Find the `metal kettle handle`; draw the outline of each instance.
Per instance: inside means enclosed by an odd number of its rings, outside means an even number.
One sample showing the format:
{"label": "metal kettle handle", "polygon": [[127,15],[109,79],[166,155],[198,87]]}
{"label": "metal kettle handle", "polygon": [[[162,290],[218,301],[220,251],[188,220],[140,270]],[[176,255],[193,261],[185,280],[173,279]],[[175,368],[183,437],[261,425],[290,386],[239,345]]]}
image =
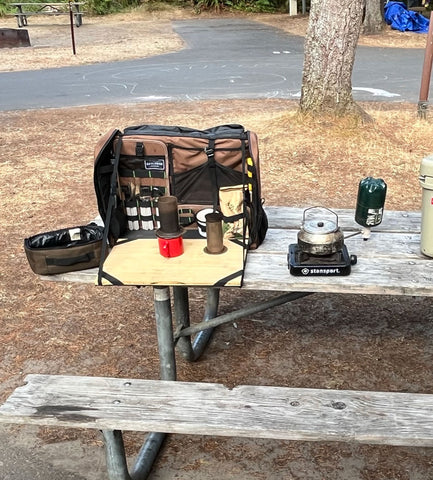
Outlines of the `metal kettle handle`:
{"label": "metal kettle handle", "polygon": [[319,209],[326,210],[332,214],[335,215],[336,219],[336,227],[338,227],[338,215],[333,211],[326,207],[318,206],[312,206],[314,207],[310,207],[304,210],[303,215],[303,223],[305,223],[306,212],[313,209]]}

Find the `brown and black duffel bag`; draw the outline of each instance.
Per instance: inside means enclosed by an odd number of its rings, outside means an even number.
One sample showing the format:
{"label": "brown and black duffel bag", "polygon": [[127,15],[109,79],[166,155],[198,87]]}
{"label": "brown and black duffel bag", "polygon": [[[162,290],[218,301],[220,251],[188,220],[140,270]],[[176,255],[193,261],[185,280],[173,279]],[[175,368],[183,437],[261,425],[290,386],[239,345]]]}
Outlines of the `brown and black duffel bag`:
{"label": "brown and black duffel bag", "polygon": [[[158,204],[159,198],[169,195],[177,198],[180,225],[186,230],[183,238],[194,238],[197,233],[196,215],[198,211],[211,208],[222,216],[225,239],[242,246],[245,250],[257,248],[264,240],[268,226],[260,186],[258,138],[254,132],[246,131],[242,125],[220,125],[204,130],[177,126],[143,125],[126,128],[123,132],[113,129],[100,139],[95,149],[94,184],[99,213],[106,227],[105,236],[111,246],[115,245],[119,238],[150,238],[159,228],[160,222]],[[102,263],[97,280],[101,283]]]}
{"label": "brown and black duffel bag", "polygon": [[[258,139],[254,132],[246,131],[242,125],[223,125],[204,130],[175,126],[143,125],[126,128],[123,133],[114,129],[101,138],[95,149],[94,183],[99,212],[104,222],[109,218],[109,235],[111,244],[128,231],[158,229],[158,213],[157,204],[159,196],[172,195],[177,198],[181,223],[185,228],[194,221],[194,213],[207,206],[220,211],[226,223],[237,222],[240,218],[244,219],[247,230],[244,240],[248,249],[257,248],[265,237],[268,225],[267,218],[262,206],[260,183]],[[231,212],[227,205],[233,203],[235,198],[240,207]]]}

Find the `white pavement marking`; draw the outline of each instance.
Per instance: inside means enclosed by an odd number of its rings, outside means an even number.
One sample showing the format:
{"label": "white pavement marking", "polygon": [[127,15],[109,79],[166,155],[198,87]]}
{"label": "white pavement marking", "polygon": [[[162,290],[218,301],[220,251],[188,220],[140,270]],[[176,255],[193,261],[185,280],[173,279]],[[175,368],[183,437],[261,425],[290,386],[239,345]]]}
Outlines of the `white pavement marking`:
{"label": "white pavement marking", "polygon": [[374,96],[393,97],[399,97],[402,95],[395,93],[389,92],[385,90],[381,89],[370,88],[362,87],[352,87],[352,90],[360,91],[364,91],[370,93]]}

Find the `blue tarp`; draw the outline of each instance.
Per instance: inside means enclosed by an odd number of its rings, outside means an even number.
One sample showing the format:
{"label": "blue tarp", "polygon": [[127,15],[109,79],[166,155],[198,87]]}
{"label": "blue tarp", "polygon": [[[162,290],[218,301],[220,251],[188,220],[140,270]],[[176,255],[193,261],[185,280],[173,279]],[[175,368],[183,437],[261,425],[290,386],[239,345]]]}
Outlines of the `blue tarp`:
{"label": "blue tarp", "polygon": [[427,33],[429,28],[429,20],[417,12],[408,10],[406,6],[403,2],[399,2],[389,1],[385,6],[385,21],[394,29],[401,31],[412,31],[420,33]]}

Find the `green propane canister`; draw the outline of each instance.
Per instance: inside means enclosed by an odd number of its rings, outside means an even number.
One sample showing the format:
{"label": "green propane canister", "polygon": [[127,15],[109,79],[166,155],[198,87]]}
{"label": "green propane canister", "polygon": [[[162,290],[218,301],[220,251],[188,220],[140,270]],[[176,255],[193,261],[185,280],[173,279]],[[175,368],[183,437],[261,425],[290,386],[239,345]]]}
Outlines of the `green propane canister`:
{"label": "green propane canister", "polygon": [[364,227],[362,232],[364,241],[369,239],[371,228],[382,223],[384,205],[386,196],[387,186],[383,179],[376,179],[372,177],[365,177],[359,184],[356,209],[355,214],[355,221],[360,225]]}
{"label": "green propane canister", "polygon": [[423,189],[422,194],[421,228],[421,252],[425,255],[433,257],[433,155],[430,155],[422,160],[420,168],[420,174],[419,178],[420,184]]}

